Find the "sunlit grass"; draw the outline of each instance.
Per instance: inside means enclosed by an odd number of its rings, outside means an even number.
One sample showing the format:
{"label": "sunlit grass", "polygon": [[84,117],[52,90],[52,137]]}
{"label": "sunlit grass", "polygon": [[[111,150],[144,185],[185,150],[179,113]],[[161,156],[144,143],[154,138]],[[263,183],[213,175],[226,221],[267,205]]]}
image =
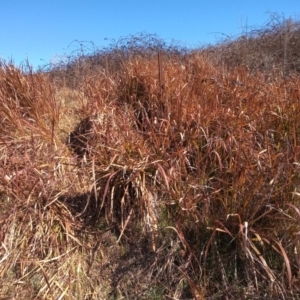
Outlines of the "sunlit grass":
{"label": "sunlit grass", "polygon": [[258,299],[262,297],[281,299],[299,298],[299,259],[295,252],[299,247],[299,139],[300,80],[298,75],[283,76],[279,73],[270,77],[261,71],[254,74],[245,66],[230,68],[215,65],[203,54],[163,52],[163,88],[159,79],[158,56],[149,54],[145,48],[145,54],[122,58],[118,70],[105,66],[92,69],[81,56],[75,87],[68,83],[72,79],[66,70],[45,74],[27,72],[1,61],[0,76],[0,165],[0,241],[0,296],[21,299],[182,299]]}

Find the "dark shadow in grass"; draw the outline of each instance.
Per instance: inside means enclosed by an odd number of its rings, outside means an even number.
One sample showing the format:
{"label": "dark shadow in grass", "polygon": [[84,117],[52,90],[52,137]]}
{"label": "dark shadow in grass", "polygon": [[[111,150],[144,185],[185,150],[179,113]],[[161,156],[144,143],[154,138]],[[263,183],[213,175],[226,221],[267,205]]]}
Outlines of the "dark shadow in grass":
{"label": "dark shadow in grass", "polygon": [[74,217],[81,223],[83,227],[95,227],[99,222],[100,211],[98,207],[97,200],[94,193],[86,193],[71,195],[63,195],[59,197],[59,201],[66,205],[69,210]]}

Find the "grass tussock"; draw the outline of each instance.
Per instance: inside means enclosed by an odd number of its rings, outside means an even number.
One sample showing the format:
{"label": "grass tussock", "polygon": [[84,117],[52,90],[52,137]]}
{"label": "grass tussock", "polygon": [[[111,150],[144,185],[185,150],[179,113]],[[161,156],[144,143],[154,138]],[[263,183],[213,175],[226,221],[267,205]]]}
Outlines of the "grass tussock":
{"label": "grass tussock", "polygon": [[[218,66],[207,53],[188,53],[177,48],[169,48],[152,37],[143,44],[140,39],[122,41],[124,46],[92,56],[79,56],[70,63],[46,72],[32,73],[1,61],[0,70],[0,145],[1,149],[0,188],[0,297],[35,299],[296,299],[300,296],[299,263],[300,125],[297,113],[300,108],[300,80],[297,73],[284,74],[257,70],[255,76],[247,64],[232,67]],[[107,54],[117,59],[107,64]],[[97,68],[91,62],[97,59]]]}
{"label": "grass tussock", "polygon": [[216,45],[204,48],[203,52],[207,53],[218,64],[224,64],[230,67],[236,67],[242,65],[247,65],[252,72],[261,71],[265,71],[271,74],[281,72],[284,76],[295,71],[299,73],[300,69],[298,49],[300,45],[299,39],[300,27],[299,20],[287,19],[280,15],[273,13],[265,25],[261,28],[253,28],[246,26],[243,30],[242,34],[237,37],[233,37],[227,36]]}

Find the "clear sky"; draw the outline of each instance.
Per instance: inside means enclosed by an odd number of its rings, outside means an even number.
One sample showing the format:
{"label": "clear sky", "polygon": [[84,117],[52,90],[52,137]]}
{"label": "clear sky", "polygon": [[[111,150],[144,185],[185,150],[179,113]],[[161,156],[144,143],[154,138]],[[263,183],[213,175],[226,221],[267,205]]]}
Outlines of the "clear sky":
{"label": "clear sky", "polygon": [[277,13],[286,18],[290,17],[299,20],[300,14],[300,0],[177,0],[0,0],[0,57],[4,59],[12,59],[18,65],[27,58],[34,67],[58,60],[55,56],[61,56],[65,53],[70,54],[77,46],[71,41],[90,41],[100,48],[108,44],[105,38],[117,40],[122,37],[143,32],[151,34],[156,34],[161,38],[169,41],[173,39],[179,41],[185,46],[194,47],[209,43],[213,43],[222,37],[222,33],[231,36],[241,34],[247,25],[249,29],[253,26],[262,27],[269,19],[269,12]]}

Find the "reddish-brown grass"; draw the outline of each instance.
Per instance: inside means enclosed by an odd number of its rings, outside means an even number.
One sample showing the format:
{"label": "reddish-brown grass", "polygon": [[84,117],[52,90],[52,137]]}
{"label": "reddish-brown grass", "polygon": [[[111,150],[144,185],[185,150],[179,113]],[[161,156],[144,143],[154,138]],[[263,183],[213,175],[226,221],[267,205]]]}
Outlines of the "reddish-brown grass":
{"label": "reddish-brown grass", "polygon": [[300,80],[298,74],[291,72],[289,76],[257,71],[255,75],[246,65],[230,68],[213,63],[205,53],[178,54],[165,51],[160,66],[156,54],[152,55],[139,54],[121,58],[118,71],[106,65],[90,70],[90,65],[85,69],[82,59],[76,88],[68,83],[67,71],[33,74],[2,62],[0,70],[0,153],[1,157],[0,182],[0,296],[27,299],[242,299],[296,299],[299,295],[299,194],[300,123],[297,113],[300,108]]}

